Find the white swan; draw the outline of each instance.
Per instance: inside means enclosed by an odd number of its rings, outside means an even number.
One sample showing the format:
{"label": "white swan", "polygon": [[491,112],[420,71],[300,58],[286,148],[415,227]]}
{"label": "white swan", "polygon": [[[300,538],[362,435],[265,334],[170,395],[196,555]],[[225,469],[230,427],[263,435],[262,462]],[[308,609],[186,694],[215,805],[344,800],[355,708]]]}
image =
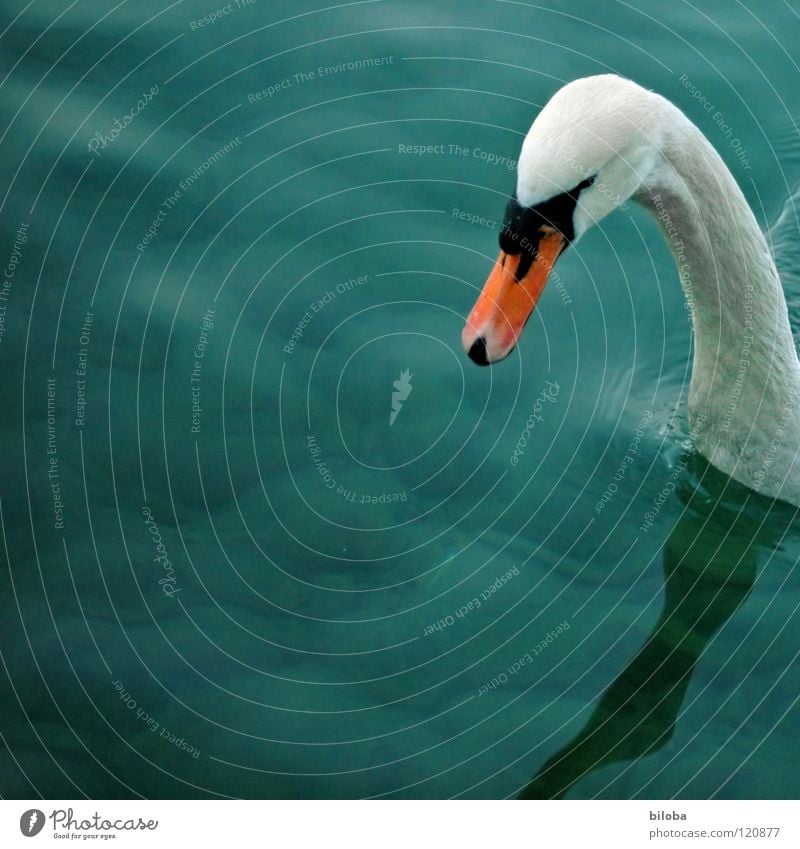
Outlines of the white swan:
{"label": "white swan", "polygon": [[559,90],[535,119],[521,147],[515,196],[509,201],[500,238],[500,256],[465,325],[461,341],[472,359],[483,366],[499,361],[513,348],[543,289],[554,262],[566,246],[631,197],[657,216],[673,252],[692,315],[695,348],[687,412],[697,450],[726,474],[762,494],[800,505],[800,368],[788,320],[787,307],[775,264],[754,216],[729,170],[704,136],[680,110],[664,98],[614,74],[575,80]]}

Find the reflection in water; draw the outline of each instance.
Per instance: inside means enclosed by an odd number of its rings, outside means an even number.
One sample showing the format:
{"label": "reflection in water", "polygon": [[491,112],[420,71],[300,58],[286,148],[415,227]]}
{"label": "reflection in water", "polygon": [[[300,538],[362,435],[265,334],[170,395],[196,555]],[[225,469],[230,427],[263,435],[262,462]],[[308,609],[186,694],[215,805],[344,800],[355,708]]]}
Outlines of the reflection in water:
{"label": "reflection in water", "polygon": [[759,554],[779,546],[797,511],[788,505],[772,503],[727,478],[695,454],[676,493],[685,506],[667,541],[664,553],[665,597],[664,609],[644,646],[606,691],[587,724],[578,735],[546,762],[518,798],[546,799],[563,797],[580,778],[607,764],[642,757],[662,747],[671,737],[695,665],[715,632],[731,617],[753,587]]}

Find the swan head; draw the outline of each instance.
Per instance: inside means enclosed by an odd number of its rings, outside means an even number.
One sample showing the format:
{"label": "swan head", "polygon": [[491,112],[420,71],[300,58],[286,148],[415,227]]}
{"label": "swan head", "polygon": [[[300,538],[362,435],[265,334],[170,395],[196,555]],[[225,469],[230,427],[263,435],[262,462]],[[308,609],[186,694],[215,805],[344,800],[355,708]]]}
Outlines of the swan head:
{"label": "swan head", "polygon": [[472,360],[483,366],[503,359],[512,350],[541,293],[558,256],[592,226],[621,206],[644,185],[656,160],[659,148],[657,115],[667,101],[628,80],[609,74],[575,80],[559,90],[536,117],[523,143],[519,158],[516,190],[507,205],[499,237],[500,255],[463,329],[462,344]]}

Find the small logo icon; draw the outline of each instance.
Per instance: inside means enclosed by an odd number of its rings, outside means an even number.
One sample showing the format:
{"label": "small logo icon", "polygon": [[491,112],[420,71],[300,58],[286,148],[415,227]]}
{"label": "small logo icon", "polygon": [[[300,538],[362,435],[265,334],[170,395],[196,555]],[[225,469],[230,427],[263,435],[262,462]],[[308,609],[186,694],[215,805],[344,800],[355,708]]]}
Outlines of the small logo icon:
{"label": "small logo icon", "polygon": [[413,376],[407,368],[400,373],[400,378],[392,383],[395,390],[392,394],[392,401],[391,405],[392,409],[390,414],[389,421],[391,427],[394,423],[396,418],[402,408],[404,402],[409,396],[413,388],[410,381]]}
{"label": "small logo icon", "polygon": [[31,809],[24,812],[20,818],[20,829],[23,835],[30,837],[38,835],[43,828],[45,823],[45,815],[41,810],[35,809]]}

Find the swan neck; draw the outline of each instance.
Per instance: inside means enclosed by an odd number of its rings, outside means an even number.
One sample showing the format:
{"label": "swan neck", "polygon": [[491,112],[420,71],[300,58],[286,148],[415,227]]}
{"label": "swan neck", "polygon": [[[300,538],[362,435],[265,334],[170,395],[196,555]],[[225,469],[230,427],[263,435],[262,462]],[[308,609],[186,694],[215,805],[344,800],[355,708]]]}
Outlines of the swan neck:
{"label": "swan neck", "polygon": [[699,449],[719,467],[751,487],[765,491],[775,490],[775,485],[759,486],[758,473],[752,468],[742,472],[741,455],[748,448],[761,457],[776,440],[784,457],[773,457],[773,462],[794,462],[788,454],[792,439],[800,439],[800,368],[791,331],[785,297],[768,244],[744,196],[728,168],[700,131],[676,108],[669,104],[671,112],[659,158],[644,188],[635,197],[655,215],[672,250],[691,313],[694,336],[694,358],[688,405],[689,420]]}

